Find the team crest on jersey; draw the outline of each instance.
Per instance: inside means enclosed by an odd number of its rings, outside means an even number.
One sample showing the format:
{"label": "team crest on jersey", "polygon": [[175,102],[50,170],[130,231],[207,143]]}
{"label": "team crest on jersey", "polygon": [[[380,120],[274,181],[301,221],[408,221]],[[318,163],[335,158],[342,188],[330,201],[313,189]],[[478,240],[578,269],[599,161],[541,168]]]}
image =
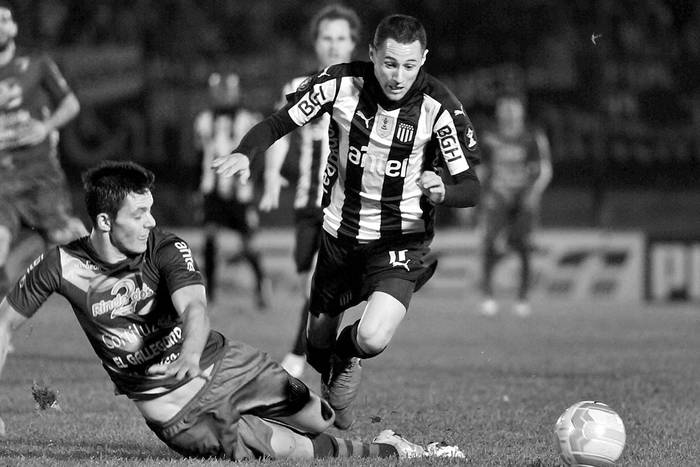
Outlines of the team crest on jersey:
{"label": "team crest on jersey", "polygon": [[413,125],[409,123],[401,122],[397,126],[396,136],[397,140],[403,143],[408,143],[412,141],[414,135],[415,129]]}
{"label": "team crest on jersey", "polygon": [[468,126],[467,129],[466,134],[467,144],[467,148],[470,152],[475,150],[477,146],[477,142],[474,129],[470,126]]}
{"label": "team crest on jersey", "polygon": [[391,136],[394,125],[394,117],[386,115],[379,115],[377,122],[377,133],[380,137],[384,138],[388,138]]}

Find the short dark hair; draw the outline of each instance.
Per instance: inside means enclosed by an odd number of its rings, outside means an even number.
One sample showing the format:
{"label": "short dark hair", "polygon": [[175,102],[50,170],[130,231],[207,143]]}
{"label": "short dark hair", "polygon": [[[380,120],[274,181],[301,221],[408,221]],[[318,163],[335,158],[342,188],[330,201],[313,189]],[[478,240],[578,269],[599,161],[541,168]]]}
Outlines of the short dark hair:
{"label": "short dark hair", "polygon": [[0,8],[4,8],[10,11],[13,16],[14,16],[14,7],[13,3],[8,0],[0,0]]}
{"label": "short dark hair", "polygon": [[155,177],[154,173],[138,164],[130,161],[105,161],[83,172],[82,177],[87,212],[93,222],[99,213],[106,213],[115,218],[125,199],[131,193],[144,194],[153,187]]}
{"label": "short dark hair", "polygon": [[409,44],[418,41],[423,49],[427,49],[427,38],[425,29],[420,21],[413,17],[406,15],[396,14],[385,17],[378,25],[375,31],[372,45],[376,49],[387,39],[391,38],[402,44]]}
{"label": "short dark hair", "polygon": [[331,4],[318,11],[311,20],[310,25],[310,38],[312,43],[315,42],[318,37],[320,23],[324,20],[335,20],[339,19],[348,21],[352,40],[356,43],[358,42],[361,25],[361,21],[355,10],[340,4]]}

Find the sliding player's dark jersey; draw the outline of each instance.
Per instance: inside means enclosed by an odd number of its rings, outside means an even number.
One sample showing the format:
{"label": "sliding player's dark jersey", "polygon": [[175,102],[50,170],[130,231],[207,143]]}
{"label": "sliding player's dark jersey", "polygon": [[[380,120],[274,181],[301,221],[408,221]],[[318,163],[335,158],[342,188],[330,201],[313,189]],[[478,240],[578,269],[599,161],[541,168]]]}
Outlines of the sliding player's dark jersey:
{"label": "sliding player's dark jersey", "polygon": [[34,120],[43,121],[51,114],[51,109],[55,108],[71,91],[55,63],[47,55],[16,55],[12,60],[0,68],[0,159],[9,152],[14,152],[12,163],[21,165],[49,156],[56,139],[50,135],[42,142],[33,146],[20,146],[18,139],[23,129]]}
{"label": "sliding player's dark jersey", "polygon": [[367,61],[330,66],[305,81],[294,94],[288,95],[288,105],[248,134],[235,151],[253,155],[265,149],[281,136],[314,120],[324,113],[330,114],[329,139],[330,152],[323,181],[324,229],[334,236],[340,235],[363,242],[417,233],[432,237],[435,210],[415,183],[422,172],[442,163],[456,181],[475,176],[472,169],[478,160],[478,147],[474,130],[460,103],[444,85],[427,73],[420,71],[413,86],[400,101],[391,101],[384,94],[374,75],[372,64]]}
{"label": "sliding player's dark jersey", "polygon": [[[52,293],[56,292],[68,300],[89,341],[119,392],[135,399],[153,398],[166,393],[187,382],[186,378],[179,382],[173,377],[152,376],[145,373],[151,365],[171,362],[178,357],[183,341],[183,321],[172,303],[171,294],[184,286],[203,283],[203,279],[187,243],[174,235],[155,229],[150,234],[146,251],[141,255],[113,264],[103,262],[92,247],[88,236],[50,250],[36,260],[7,296],[9,302],[22,316],[31,317]],[[199,364],[204,369],[223,352],[224,337],[215,332],[211,332]]]}

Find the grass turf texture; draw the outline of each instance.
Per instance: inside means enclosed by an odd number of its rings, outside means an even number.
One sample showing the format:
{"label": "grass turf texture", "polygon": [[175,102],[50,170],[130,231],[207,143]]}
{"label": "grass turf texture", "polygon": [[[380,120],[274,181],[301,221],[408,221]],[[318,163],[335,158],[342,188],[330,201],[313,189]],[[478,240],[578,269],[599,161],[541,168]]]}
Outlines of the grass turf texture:
{"label": "grass turf texture", "polygon": [[[649,306],[602,303],[534,302],[532,317],[523,320],[505,311],[491,319],[476,314],[476,301],[453,292],[451,296],[429,286],[414,297],[410,312],[384,354],[365,362],[364,381],[357,405],[358,422],[343,436],[370,439],[383,429],[391,428],[418,444],[439,440],[459,445],[466,455],[466,460],[424,459],[401,461],[405,465],[559,466],[553,431],[556,418],[573,402],[589,399],[603,400],[620,414],[627,429],[627,444],[618,466],[674,466],[697,465],[700,454],[696,437],[700,427],[698,310],[691,305]],[[38,314],[14,335],[15,353],[10,355],[0,381],[0,413],[7,426],[7,437],[0,440],[0,465],[113,466],[160,466],[225,465],[229,462],[184,459],[164,446],[148,429],[136,409],[126,398],[113,396],[111,385],[63,299],[53,297]],[[297,318],[298,295],[286,287],[277,288],[272,312],[255,313],[248,291],[233,287],[212,306],[212,325],[230,337],[246,340],[280,359],[290,346]],[[255,466],[347,465],[368,466],[396,465],[397,460],[362,460],[273,461],[240,463]],[[37,410],[31,389],[36,380],[56,391],[61,409]],[[317,390],[317,378],[309,368],[303,379]],[[347,319],[356,319],[360,309],[348,311]]]}

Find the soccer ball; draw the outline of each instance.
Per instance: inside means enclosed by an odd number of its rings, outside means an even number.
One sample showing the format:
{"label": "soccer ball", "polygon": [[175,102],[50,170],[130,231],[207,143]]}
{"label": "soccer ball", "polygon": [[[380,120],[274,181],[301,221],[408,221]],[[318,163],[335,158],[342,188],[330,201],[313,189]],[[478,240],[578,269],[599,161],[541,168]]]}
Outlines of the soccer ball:
{"label": "soccer ball", "polygon": [[622,453],[626,439],[625,427],[619,415],[607,405],[598,401],[581,401],[567,408],[554,425],[561,459],[568,466],[604,467],[613,466]]}

